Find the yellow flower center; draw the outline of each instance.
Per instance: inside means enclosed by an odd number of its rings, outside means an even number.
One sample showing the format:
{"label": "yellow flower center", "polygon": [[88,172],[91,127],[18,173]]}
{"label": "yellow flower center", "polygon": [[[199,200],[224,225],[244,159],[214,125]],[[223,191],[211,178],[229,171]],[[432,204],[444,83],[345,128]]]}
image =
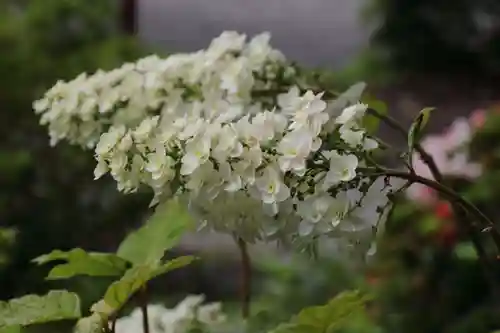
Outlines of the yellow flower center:
{"label": "yellow flower center", "polygon": [[351,171],[347,168],[344,168],[341,172],[342,177],[344,178],[349,176],[350,172]]}

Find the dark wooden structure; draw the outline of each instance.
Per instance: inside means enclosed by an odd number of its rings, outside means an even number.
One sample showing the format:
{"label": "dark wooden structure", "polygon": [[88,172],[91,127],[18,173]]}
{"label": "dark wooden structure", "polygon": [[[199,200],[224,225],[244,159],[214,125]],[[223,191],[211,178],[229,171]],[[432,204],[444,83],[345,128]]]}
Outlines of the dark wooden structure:
{"label": "dark wooden structure", "polygon": [[122,0],[121,14],[121,18],[122,26],[123,30],[126,34],[133,35],[137,34],[138,30],[138,0]]}

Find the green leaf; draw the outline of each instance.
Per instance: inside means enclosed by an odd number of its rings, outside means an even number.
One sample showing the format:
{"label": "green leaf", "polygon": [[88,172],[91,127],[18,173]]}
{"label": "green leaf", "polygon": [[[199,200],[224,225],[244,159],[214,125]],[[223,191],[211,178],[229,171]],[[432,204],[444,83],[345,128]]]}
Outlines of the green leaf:
{"label": "green leaf", "polygon": [[146,286],[147,282],[160,275],[185,266],[195,260],[195,257],[189,256],[183,256],[171,260],[161,265],[141,265],[133,267],[125,272],[122,278],[110,285],[106,291],[103,299],[94,304],[91,309],[92,315],[81,319],[76,326],[76,333],[101,333],[103,327],[111,316],[122,308],[133,295],[142,288]]}
{"label": "green leaf", "polygon": [[365,305],[372,298],[358,291],[348,291],[340,294],[325,305],[321,306],[315,306],[304,309],[288,323],[282,324],[275,329],[270,332],[272,333],[334,333],[345,327],[354,318],[365,314]]}
{"label": "green leaf", "polygon": [[14,325],[10,326],[2,327],[0,329],[0,333],[21,333],[22,331],[22,326],[18,325]]}
{"label": "green leaf", "polygon": [[170,200],[163,204],[160,204],[153,215],[146,223],[143,227],[129,235],[121,244],[117,252],[118,256],[129,261],[135,265],[141,265],[155,263],[161,260],[166,250],[170,249],[178,244],[183,234],[193,226],[193,221],[186,208],[181,205],[178,200]]}
{"label": "green leaf", "polygon": [[408,133],[408,150],[410,158],[410,164],[411,162],[411,156],[414,148],[416,144],[420,141],[423,131],[429,120],[431,112],[436,109],[433,107],[429,107],[422,109],[412,123],[412,124]]}
{"label": "green leaf", "polygon": [[470,260],[474,261],[478,259],[478,256],[476,251],[472,243],[470,242],[464,242],[459,244],[455,247],[454,252],[457,257],[462,260]]}
{"label": "green leaf", "polygon": [[152,279],[159,276],[169,272],[186,266],[190,264],[194,261],[198,259],[197,258],[193,256],[183,256],[171,260],[162,265],[154,270],[151,274],[150,279]]}
{"label": "green leaf", "polygon": [[48,280],[63,279],[67,279],[78,275],[99,276],[121,276],[125,271],[127,267],[127,262],[123,259],[114,254],[102,253],[88,253],[81,249],[77,248],[67,252],[56,250],[48,254],[35,258],[33,261],[40,265],[55,261],[64,260],[66,263],[58,265],[52,268],[47,277]]}
{"label": "green leaf", "polygon": [[[365,97],[367,98],[362,99],[362,102],[368,105],[369,108],[375,110],[378,114],[382,115],[387,115],[388,111],[387,105],[383,102],[379,100],[369,97]],[[367,113],[363,119],[363,126],[369,134],[374,134],[378,129],[380,122],[379,118],[371,114]]]}
{"label": "green leaf", "polygon": [[106,291],[104,298],[104,302],[113,309],[118,310],[126,303],[129,298],[149,281],[156,269],[150,266],[137,266],[128,270],[121,279],[111,284],[109,288]]}
{"label": "green leaf", "polygon": [[95,313],[87,317],[83,318],[81,318],[76,324],[74,332],[77,333],[101,333],[103,332],[103,328],[107,320],[106,321],[97,313]]}
{"label": "green leaf", "polygon": [[126,302],[129,298],[149,281],[158,276],[179,268],[183,267],[191,263],[195,258],[191,256],[183,256],[169,261],[160,266],[154,266],[148,265],[136,266],[128,270],[121,279],[110,285],[105,294],[104,298],[104,302],[111,307],[115,309],[120,309]]}
{"label": "green leaf", "polygon": [[0,302],[0,329],[7,326],[18,325],[24,326],[66,319],[74,319],[80,317],[80,300],[76,294],[66,291],[50,291],[46,296],[29,295],[6,302]]}

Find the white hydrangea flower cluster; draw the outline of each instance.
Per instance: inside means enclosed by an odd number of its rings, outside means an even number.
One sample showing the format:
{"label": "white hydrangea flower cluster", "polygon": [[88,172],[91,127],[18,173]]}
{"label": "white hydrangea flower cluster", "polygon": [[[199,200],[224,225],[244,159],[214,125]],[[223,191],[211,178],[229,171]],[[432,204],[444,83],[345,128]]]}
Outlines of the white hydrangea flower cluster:
{"label": "white hydrangea flower cluster", "polygon": [[[150,333],[187,333],[194,328],[202,328],[204,332],[215,332],[220,325],[224,324],[227,320],[226,316],[222,311],[221,303],[216,303],[202,304],[204,297],[196,295],[191,295],[182,300],[174,309],[169,309],[161,305],[148,305],[148,314]],[[135,309],[129,316],[120,318],[116,322],[115,331],[118,333],[135,333],[143,331],[143,316],[140,309]]]}
{"label": "white hydrangea flower cluster", "polygon": [[322,94],[301,90],[293,81],[293,70],[280,52],[269,47],[269,34],[258,35],[247,43],[244,35],[226,31],[213,41],[207,50],[186,54],[173,55],[165,59],[152,56],[110,72],[99,72],[91,76],[82,75],[70,83],[59,83],[34,105],[35,109],[41,116],[41,122],[48,125],[52,143],[65,139],[73,143],[95,148],[97,163],[95,179],[109,173],[117,181],[119,190],[127,193],[136,191],[142,183],[155,191],[154,203],[180,193],[188,200],[190,209],[206,225],[216,230],[235,234],[247,240],[285,238],[296,235],[311,238],[326,234],[334,235],[361,230],[351,217],[359,214],[360,207],[371,207],[373,218],[360,228],[371,231],[382,214],[379,207],[387,207],[385,195],[367,195],[375,179],[361,178],[356,169],[368,162],[366,158],[378,145],[363,129],[362,122],[367,106],[363,104],[352,104],[339,112],[330,109]]}
{"label": "white hydrangea flower cluster", "polygon": [[[100,139],[102,133],[107,132],[111,126],[120,133],[120,128],[136,127],[142,120],[155,115],[177,115],[192,109],[194,113],[205,107],[209,113],[217,113],[219,109],[238,111],[238,105],[247,106],[251,101],[251,89],[265,89],[271,87],[279,76],[290,75],[291,68],[287,68],[287,73],[283,72],[285,59],[281,53],[269,46],[270,35],[266,33],[254,37],[249,43],[245,43],[247,37],[234,32],[225,32],[213,41],[208,49],[192,53],[182,53],[163,58],[154,55],[143,58],[134,63],[127,63],[119,68],[107,72],[100,70],[91,75],[83,73],[73,80],[68,82],[60,81],[46,93],[44,97],[34,103],[34,110],[41,115],[41,124],[48,125],[52,145],[64,139],[74,143],[93,148]],[[147,131],[147,122],[141,129]],[[112,134],[107,140],[111,141]]]}

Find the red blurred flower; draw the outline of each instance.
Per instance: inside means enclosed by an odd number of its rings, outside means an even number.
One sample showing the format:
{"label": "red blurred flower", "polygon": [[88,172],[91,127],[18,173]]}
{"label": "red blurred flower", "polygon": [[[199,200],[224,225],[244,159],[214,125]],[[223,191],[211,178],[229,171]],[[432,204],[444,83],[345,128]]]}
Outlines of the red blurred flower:
{"label": "red blurred flower", "polygon": [[437,204],[434,209],[434,212],[437,217],[442,220],[448,220],[452,218],[453,214],[451,207],[451,206],[448,202],[442,201],[438,203]]}

